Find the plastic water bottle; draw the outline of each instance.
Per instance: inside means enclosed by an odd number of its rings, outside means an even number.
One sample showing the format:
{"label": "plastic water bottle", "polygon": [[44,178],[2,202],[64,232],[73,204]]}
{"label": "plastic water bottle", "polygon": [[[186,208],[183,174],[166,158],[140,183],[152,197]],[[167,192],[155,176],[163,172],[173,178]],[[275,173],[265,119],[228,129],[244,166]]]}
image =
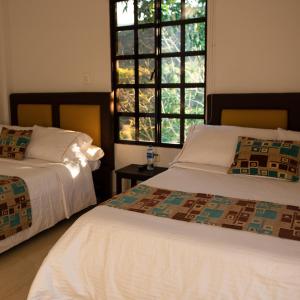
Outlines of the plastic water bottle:
{"label": "plastic water bottle", "polygon": [[152,145],[148,146],[147,151],[147,170],[152,171],[150,170],[154,170],[154,151],[152,146],[150,146]]}

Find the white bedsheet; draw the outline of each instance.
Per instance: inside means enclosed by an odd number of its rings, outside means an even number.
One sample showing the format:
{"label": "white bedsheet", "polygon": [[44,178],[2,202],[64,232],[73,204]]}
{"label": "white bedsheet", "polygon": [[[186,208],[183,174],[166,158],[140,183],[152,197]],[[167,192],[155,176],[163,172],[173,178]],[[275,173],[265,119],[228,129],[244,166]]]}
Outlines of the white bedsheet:
{"label": "white bedsheet", "polygon": [[30,197],[32,209],[32,225],[31,227],[5,239],[0,242],[0,253],[28,239],[39,232],[52,226],[61,220],[69,217],[73,214],[91,205],[96,203],[96,199],[91,176],[91,171],[88,166],[84,167],[79,164],[70,167],[60,163],[53,163],[35,159],[26,159],[22,161],[17,161],[9,159],[0,159],[0,175],[19,176],[26,182]]}
{"label": "white bedsheet", "polygon": [[[28,299],[103,299],[111,300],[128,299],[132,300],[155,299],[176,299],[180,300],[191,299],[223,300],[232,299],[253,300],[280,299],[300,299],[300,242],[201,224],[191,223],[151,216],[104,206],[99,206],[81,217],[64,235],[53,248],[43,263],[32,285]],[[293,183],[276,180],[243,176],[225,175],[223,169],[203,170],[186,169],[187,165],[181,165],[173,168],[145,182],[151,186],[189,192],[203,192],[250,199],[272,201],[285,204],[300,205],[300,183]]]}

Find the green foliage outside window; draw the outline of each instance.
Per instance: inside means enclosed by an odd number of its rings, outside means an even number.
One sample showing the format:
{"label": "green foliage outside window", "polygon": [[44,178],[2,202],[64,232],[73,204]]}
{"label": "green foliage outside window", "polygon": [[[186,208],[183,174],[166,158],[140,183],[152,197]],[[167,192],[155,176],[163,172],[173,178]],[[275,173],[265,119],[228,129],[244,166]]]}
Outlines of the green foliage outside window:
{"label": "green foliage outside window", "polygon": [[[182,0],[161,0],[161,22],[166,22],[161,27],[160,33],[161,49],[161,54],[169,54],[161,57],[160,69],[161,73],[159,79],[162,85],[160,91],[161,131],[161,143],[179,144],[181,141],[180,134],[182,125],[185,137],[191,125],[203,123],[205,92],[204,88],[205,82],[206,19],[198,19],[206,16],[206,0],[184,0],[184,14],[182,10]],[[154,27],[155,15],[155,0],[136,0],[137,4],[137,16],[138,24],[153,24],[153,27],[142,27],[135,31],[134,28],[117,28],[115,37],[116,41],[116,54],[120,58],[116,59],[117,80],[117,110],[120,114],[119,119],[119,139],[128,141],[155,142],[155,106],[156,96],[154,87],[156,70],[154,57],[136,58],[136,54],[151,55],[155,54],[155,36],[156,32]],[[125,0],[117,3],[117,24],[130,25],[134,19],[134,0]],[[135,115],[122,117],[122,113],[136,113],[135,101],[138,101],[138,112],[150,115],[144,116]],[[138,84],[147,85],[142,88],[122,87],[122,84]],[[135,34],[138,40],[138,53],[134,53],[134,38]],[[168,24],[169,21],[183,21],[177,24]],[[122,55],[134,56],[122,60]],[[188,53],[182,58],[181,54],[183,50]],[[195,19],[195,21],[184,22],[185,19]],[[138,82],[136,82],[135,72],[138,72]],[[139,68],[135,71],[135,60]],[[170,83],[176,85],[169,88]],[[183,112],[184,118],[179,118]]]}

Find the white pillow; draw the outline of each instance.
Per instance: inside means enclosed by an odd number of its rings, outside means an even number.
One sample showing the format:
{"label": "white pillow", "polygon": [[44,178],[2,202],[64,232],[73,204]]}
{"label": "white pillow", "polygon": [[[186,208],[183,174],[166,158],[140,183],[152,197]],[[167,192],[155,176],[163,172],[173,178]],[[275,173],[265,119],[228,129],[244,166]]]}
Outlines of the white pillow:
{"label": "white pillow", "polygon": [[27,148],[26,153],[26,157],[31,158],[35,158],[55,162],[64,162],[66,158],[69,160],[73,160],[75,157],[72,151],[67,151],[76,145],[79,147],[92,143],[92,138],[87,135],[83,133],[73,131],[65,130],[59,128],[49,127],[42,127],[35,125],[33,127],[33,131],[30,142]]}
{"label": "white pillow", "polygon": [[64,158],[63,156],[64,162],[74,161],[78,161],[78,160],[83,162],[90,161],[90,162],[95,161],[99,161],[104,155],[104,151],[100,148],[96,146],[92,145],[90,145],[87,143],[82,144],[80,147],[77,139],[74,141],[76,142],[71,144],[71,145],[65,153]]}
{"label": "white pillow", "polygon": [[88,144],[81,146],[81,152],[84,154],[88,161],[95,161],[99,160],[104,156],[104,152],[101,148],[94,145],[86,145]]}
{"label": "white pillow", "polygon": [[279,128],[278,127],[278,132],[279,140],[290,141],[300,141],[300,132],[296,131],[287,130]]}
{"label": "white pillow", "polygon": [[278,135],[277,130],[251,128],[232,126],[197,125],[191,128],[186,141],[180,153],[171,164],[179,162],[182,163],[192,163],[221,166],[228,168],[230,167],[233,161],[236,149],[238,138],[238,136],[242,136],[266,139],[278,139]]}

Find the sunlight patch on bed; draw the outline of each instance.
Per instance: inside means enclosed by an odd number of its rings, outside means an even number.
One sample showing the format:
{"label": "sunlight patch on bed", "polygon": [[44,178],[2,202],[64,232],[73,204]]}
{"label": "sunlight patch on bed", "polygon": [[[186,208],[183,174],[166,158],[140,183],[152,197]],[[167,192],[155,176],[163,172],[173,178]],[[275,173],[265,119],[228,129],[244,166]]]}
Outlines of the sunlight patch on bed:
{"label": "sunlight patch on bed", "polygon": [[83,168],[87,166],[87,160],[85,156],[81,151],[79,146],[76,142],[71,148],[72,156],[73,154],[75,158],[72,160],[68,159],[70,158],[65,158],[64,161],[64,163],[70,172],[72,177],[72,178],[76,178],[80,172],[80,167],[84,167]]}
{"label": "sunlight patch on bed", "polygon": [[77,162],[71,161],[70,161],[67,159],[65,159],[64,162],[72,177],[72,178],[76,178],[79,175],[80,171],[80,166]]}
{"label": "sunlight patch on bed", "polygon": [[98,148],[94,147],[96,148],[88,148],[86,152],[87,152],[87,154],[91,156],[95,156],[95,155],[98,150]]}

